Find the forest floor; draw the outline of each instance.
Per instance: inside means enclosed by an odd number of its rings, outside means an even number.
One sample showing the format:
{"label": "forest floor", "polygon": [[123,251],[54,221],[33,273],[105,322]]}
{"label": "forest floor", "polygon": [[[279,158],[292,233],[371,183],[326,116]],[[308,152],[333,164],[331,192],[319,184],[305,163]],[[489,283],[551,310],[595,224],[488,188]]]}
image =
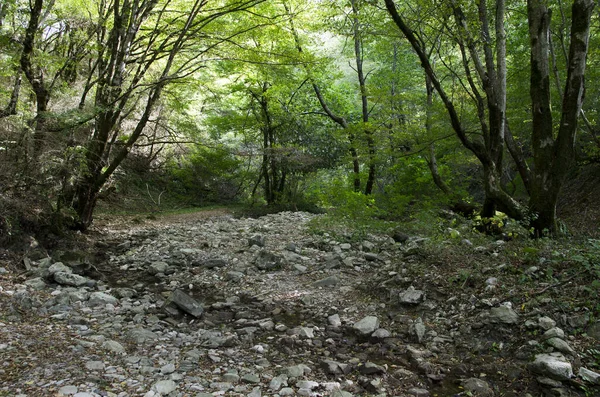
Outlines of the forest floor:
{"label": "forest floor", "polygon": [[24,256],[0,255],[0,396],[294,396],[600,396],[599,258],[584,249],[560,249],[550,240],[528,242],[471,236],[449,219],[457,233],[422,236],[390,226],[389,232],[355,232],[350,225],[324,231],[324,216],[298,212],[283,212],[254,219],[233,217],[227,209],[146,218],[131,216],[104,216],[88,234],[79,236],[72,246],[48,253],[34,243]]}

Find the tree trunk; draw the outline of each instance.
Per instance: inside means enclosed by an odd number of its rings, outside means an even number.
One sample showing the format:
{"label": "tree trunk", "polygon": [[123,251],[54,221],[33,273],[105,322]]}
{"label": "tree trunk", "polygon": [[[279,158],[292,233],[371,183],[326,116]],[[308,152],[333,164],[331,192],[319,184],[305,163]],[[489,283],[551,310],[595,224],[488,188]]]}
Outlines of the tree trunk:
{"label": "tree trunk", "polygon": [[[488,122],[480,115],[480,121],[484,130],[484,142],[469,137],[465,128],[461,121],[454,103],[443,87],[440,80],[436,75],[428,55],[420,41],[399,14],[393,0],[385,0],[386,7],[395,24],[407,39],[417,54],[424,70],[443,103],[449,116],[452,127],[463,146],[472,152],[482,164],[484,175],[483,183],[486,195],[486,199],[492,202],[510,216],[516,219],[523,219],[525,212],[524,208],[515,200],[510,197],[502,188],[499,176],[501,169],[501,164],[504,141],[505,102],[501,101],[505,92],[502,69],[499,76],[494,66],[493,57],[489,43],[484,44],[485,66],[481,61],[477,53],[475,42],[471,36],[463,13],[453,2],[452,6],[457,24],[461,27],[468,50],[487,95],[488,111]],[[479,6],[480,20],[485,29],[488,29],[484,1]],[[497,3],[501,9],[496,9],[496,18],[502,20],[503,16],[503,1]],[[497,35],[503,36],[502,23],[496,23]],[[502,57],[502,49],[497,49],[497,56]],[[491,206],[486,204],[486,211],[491,213]],[[491,123],[493,128],[487,129],[487,122]],[[464,50],[464,44],[461,40],[461,50]],[[502,37],[498,45],[503,46]],[[467,67],[466,73],[471,73]]]}
{"label": "tree trunk", "polygon": [[368,157],[368,166],[369,170],[365,190],[365,195],[371,195],[375,181],[376,172],[375,159],[375,142],[373,137],[373,133],[368,126],[369,118],[368,99],[366,85],[366,77],[363,68],[363,54],[362,41],[357,0],[351,0],[354,47],[356,69],[359,85],[361,100],[361,107],[362,121],[364,124],[363,129],[367,143]]}
{"label": "tree trunk", "polygon": [[593,0],[573,0],[571,31],[566,84],[563,96],[561,119],[556,138],[552,119],[550,96],[550,22],[551,14],[544,1],[536,0],[528,0],[528,13],[531,54],[531,83],[530,92],[532,103],[532,143],[534,162],[533,176],[531,180],[531,194],[529,203],[532,214],[531,224],[534,228],[537,236],[559,233],[556,216],[556,205],[561,188],[568,173],[575,163],[575,140],[578,118],[582,106],[584,93],[584,80],[592,11],[595,4]]}
{"label": "tree trunk", "polygon": [[50,93],[44,81],[44,73],[40,70],[35,71],[32,62],[32,58],[34,50],[35,38],[39,25],[42,14],[43,0],[36,0],[31,5],[28,25],[26,29],[20,61],[21,68],[32,88],[36,97],[36,115],[33,121],[35,125],[34,130],[34,147],[33,156],[38,157],[44,145],[46,131],[45,122],[48,102],[50,98]]}
{"label": "tree trunk", "polygon": [[21,73],[20,68],[16,73],[15,81],[9,102],[4,110],[0,110],[0,118],[7,117],[11,115],[15,115],[17,112],[17,107],[20,90],[22,80]]}

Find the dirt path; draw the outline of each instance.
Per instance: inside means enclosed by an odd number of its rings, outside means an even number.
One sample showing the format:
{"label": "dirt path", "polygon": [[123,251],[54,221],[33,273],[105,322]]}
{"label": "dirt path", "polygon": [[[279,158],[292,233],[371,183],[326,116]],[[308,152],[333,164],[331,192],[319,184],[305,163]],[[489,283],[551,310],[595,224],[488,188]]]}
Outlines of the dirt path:
{"label": "dirt path", "polygon": [[[31,271],[21,276],[8,270],[0,274],[0,396],[213,396],[323,396],[327,395],[436,396],[474,395],[487,396],[594,395],[594,386],[576,378],[560,380],[560,375],[531,365],[534,355],[563,349],[563,362],[576,369],[584,364],[577,352],[588,351],[591,341],[588,336],[560,335],[556,322],[576,321],[577,315],[558,319],[548,303],[537,303],[535,307],[522,306],[509,269],[502,263],[500,243],[481,248],[465,246],[465,260],[487,262],[483,274],[458,272],[428,258],[427,239],[412,237],[400,244],[387,235],[367,235],[361,242],[308,233],[307,224],[315,215],[288,212],[254,219],[235,219],[226,209],[145,219],[126,217],[100,219],[90,238],[95,239],[95,253],[65,253],[33,262]],[[550,349],[541,335],[547,330],[565,344]]]}

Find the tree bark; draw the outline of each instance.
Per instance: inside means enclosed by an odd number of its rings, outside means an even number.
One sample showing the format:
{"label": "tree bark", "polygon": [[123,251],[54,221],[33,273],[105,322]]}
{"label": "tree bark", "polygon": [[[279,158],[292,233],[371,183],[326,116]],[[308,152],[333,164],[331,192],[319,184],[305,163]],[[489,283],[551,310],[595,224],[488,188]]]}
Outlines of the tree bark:
{"label": "tree bark", "polygon": [[566,83],[563,95],[561,118],[556,138],[552,120],[550,96],[550,11],[543,0],[528,0],[528,13],[531,54],[531,85],[530,92],[532,104],[532,144],[534,163],[529,206],[532,213],[532,222],[536,235],[553,234],[559,233],[556,216],[556,205],[560,191],[565,179],[575,162],[575,142],[578,120],[584,98],[584,81],[592,12],[595,5],[594,0],[573,0],[572,7],[571,31]]}
{"label": "tree bark", "polygon": [[375,181],[376,174],[375,155],[376,151],[373,133],[368,125],[369,117],[368,98],[366,84],[366,79],[363,68],[363,46],[361,34],[358,5],[356,0],[351,0],[354,49],[357,74],[361,99],[361,112],[364,132],[367,144],[368,156],[368,166],[369,170],[365,188],[365,195],[371,195]]}
{"label": "tree bark", "polygon": [[43,71],[35,69],[32,63],[32,59],[35,42],[35,37],[37,33],[42,15],[43,0],[36,0],[31,4],[28,25],[26,29],[20,61],[20,66],[31,86],[34,92],[36,99],[36,115],[34,121],[34,142],[33,157],[39,156],[44,145],[46,130],[45,123],[47,108],[50,97],[50,93],[45,83]]}
{"label": "tree bark", "polygon": [[16,71],[15,81],[9,102],[4,109],[0,110],[0,118],[4,118],[13,115],[17,114],[17,107],[22,79],[21,75],[21,71],[20,69]]}

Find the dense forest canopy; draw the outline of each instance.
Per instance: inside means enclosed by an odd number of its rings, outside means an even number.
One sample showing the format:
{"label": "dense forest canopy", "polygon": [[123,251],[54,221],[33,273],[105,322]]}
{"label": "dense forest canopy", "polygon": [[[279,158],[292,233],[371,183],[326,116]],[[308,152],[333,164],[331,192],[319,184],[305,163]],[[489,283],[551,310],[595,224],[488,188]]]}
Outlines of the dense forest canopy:
{"label": "dense forest canopy", "polygon": [[482,217],[492,218],[500,211],[541,235],[561,232],[555,210],[565,181],[584,165],[599,161],[598,115],[600,59],[598,40],[599,9],[593,0],[555,1],[497,1],[290,0],[4,0],[0,5],[0,225],[5,234],[19,221],[16,213],[50,219],[53,226],[88,229],[99,201],[136,187],[157,206],[168,199],[196,205],[234,200],[296,207],[307,204],[392,218],[435,204],[480,211]]}

